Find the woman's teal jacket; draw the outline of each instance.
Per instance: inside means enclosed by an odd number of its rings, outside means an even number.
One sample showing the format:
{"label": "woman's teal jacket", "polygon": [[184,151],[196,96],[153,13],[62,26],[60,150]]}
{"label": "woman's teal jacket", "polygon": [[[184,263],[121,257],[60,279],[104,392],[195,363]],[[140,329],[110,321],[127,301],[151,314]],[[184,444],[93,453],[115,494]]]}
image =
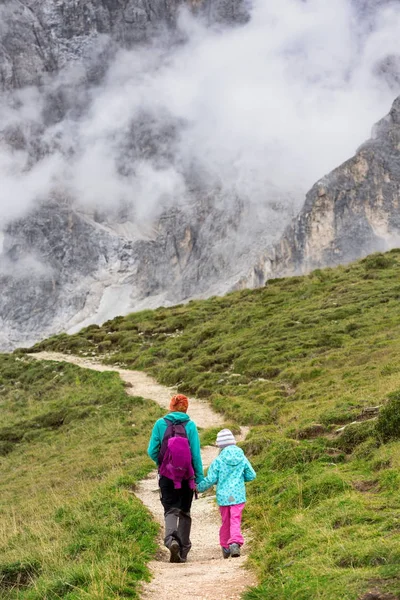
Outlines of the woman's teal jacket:
{"label": "woman's teal jacket", "polygon": [[158,457],[162,442],[167,426],[165,419],[171,420],[175,423],[186,423],[185,427],[191,451],[193,468],[195,473],[195,478],[196,484],[204,478],[204,474],[200,450],[200,442],[197,428],[195,424],[185,412],[170,412],[163,418],[157,420],[153,428],[148,448],[148,454],[153,461],[158,465]]}

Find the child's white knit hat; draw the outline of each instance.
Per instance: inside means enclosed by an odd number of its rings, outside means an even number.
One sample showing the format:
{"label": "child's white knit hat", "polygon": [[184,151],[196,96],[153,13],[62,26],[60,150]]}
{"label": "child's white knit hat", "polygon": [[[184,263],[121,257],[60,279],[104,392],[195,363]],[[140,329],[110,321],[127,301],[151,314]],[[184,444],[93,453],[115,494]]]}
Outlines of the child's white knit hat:
{"label": "child's white knit hat", "polygon": [[225,448],[227,446],[236,444],[236,441],[234,436],[232,432],[228,429],[224,429],[220,431],[219,431],[217,435],[216,441],[216,445],[221,448]]}

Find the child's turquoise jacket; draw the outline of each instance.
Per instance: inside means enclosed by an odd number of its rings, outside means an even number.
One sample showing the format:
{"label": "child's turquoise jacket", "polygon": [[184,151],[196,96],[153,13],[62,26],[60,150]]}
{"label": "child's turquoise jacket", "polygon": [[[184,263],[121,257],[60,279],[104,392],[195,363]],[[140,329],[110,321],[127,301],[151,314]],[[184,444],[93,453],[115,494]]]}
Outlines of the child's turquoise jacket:
{"label": "child's turquoise jacket", "polygon": [[185,427],[191,451],[193,468],[195,473],[195,478],[196,484],[204,478],[204,474],[200,450],[200,442],[197,428],[195,424],[185,412],[170,412],[163,418],[157,420],[153,428],[148,448],[148,456],[158,465],[158,457],[162,442],[167,426],[165,419],[171,420],[175,423],[187,423]]}
{"label": "child's turquoise jacket", "polygon": [[246,500],[245,482],[251,481],[256,478],[256,473],[248,460],[245,456],[242,449],[234,445],[230,445],[223,449],[217,458],[210,465],[207,475],[197,486],[198,492],[203,492],[213,485],[216,485],[216,495],[218,506],[226,506],[244,503]]}

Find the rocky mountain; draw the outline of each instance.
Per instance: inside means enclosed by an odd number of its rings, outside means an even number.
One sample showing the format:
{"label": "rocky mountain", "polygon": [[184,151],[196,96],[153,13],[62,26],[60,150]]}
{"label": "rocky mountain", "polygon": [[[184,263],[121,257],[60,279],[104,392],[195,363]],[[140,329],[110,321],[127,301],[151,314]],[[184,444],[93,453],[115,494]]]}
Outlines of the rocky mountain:
{"label": "rocky mountain", "polygon": [[199,201],[182,209],[170,209],[159,218],[155,229],[149,232],[137,231],[133,222],[108,222],[97,215],[84,214],[68,206],[50,202],[25,218],[12,222],[3,236],[3,249],[0,279],[2,293],[0,299],[0,343],[4,348],[29,343],[44,335],[67,329],[72,330],[93,322],[103,322],[113,315],[140,309],[175,304],[183,300],[230,290],[255,259],[255,247],[242,241],[244,208],[238,200],[235,212],[230,204],[228,220],[222,203],[221,208],[215,207],[215,199]]}
{"label": "rocky mountain", "polygon": [[302,210],[285,231],[277,245],[263,255],[253,270],[249,280],[260,285],[269,278],[308,272],[312,269],[346,263],[376,251],[385,251],[400,245],[400,96],[394,102],[389,114],[375,125],[372,138],[360,147],[355,156],[316,183],[308,193]]}
{"label": "rocky mountain", "polygon": [[[5,89],[44,83],[47,75],[57,73],[71,61],[83,61],[89,78],[93,81],[100,80],[111,56],[119,47],[130,48],[138,44],[151,42],[160,33],[174,31],[179,7],[187,4],[192,10],[202,14],[211,22],[239,23],[249,18],[245,0],[87,0],[83,2],[76,0],[4,0],[0,6],[0,32],[1,36],[0,53],[0,85]],[[98,43],[103,38],[102,45]]]}
{"label": "rocky mountain", "polygon": [[[51,185],[46,196],[21,216],[5,223],[0,238],[0,348],[5,349],[33,342],[44,335],[98,321],[139,308],[175,303],[196,295],[225,291],[255,258],[254,245],[243,240],[251,233],[263,237],[258,219],[249,218],[256,224],[251,232],[243,227],[252,209],[240,200],[229,197],[217,182],[210,183],[200,176],[196,165],[185,165],[181,174],[187,192],[177,206],[165,205],[154,216],[141,219],[123,201],[112,208],[84,206],[63,187]],[[38,109],[34,115],[5,119],[0,130],[0,145],[15,157],[21,154],[26,162],[25,173],[56,153],[72,157],[78,150],[65,137],[66,124],[72,129],[72,139],[116,53],[122,49],[141,48],[157,42],[166,52],[171,45],[184,43],[176,27],[178,9],[184,4],[209,24],[239,25],[248,19],[247,2],[240,0],[96,0],[87,2],[35,1],[22,2],[11,0],[1,5],[0,84],[7,108],[22,105],[18,90],[36,91]],[[123,177],[131,174],[135,164],[148,160],[161,171],[172,161],[181,124],[166,114],[159,116],[143,111],[129,125],[119,143],[118,169]],[[73,77],[62,75],[72,64],[80,67]],[[278,227],[280,208],[278,204],[272,209]],[[8,198],[10,211],[14,199]]]}
{"label": "rocky mountain", "polygon": [[[301,205],[302,193],[273,185],[266,166],[258,170],[267,172],[255,192],[229,182],[237,164],[218,170],[207,155],[208,139],[199,153],[191,152],[187,140],[188,120],[157,102],[159,93],[169,96],[171,84],[178,88],[170,107],[190,93],[179,78],[154,91],[150,76],[175,60],[176,50],[185,47],[188,28],[178,26],[182,8],[187,8],[202,26],[216,32],[239,29],[249,22],[252,0],[6,0],[0,3],[0,161],[2,210],[0,216],[0,350],[28,344],[56,332],[69,331],[128,312],[226,292],[239,287],[261,285],[270,277],[350,260],[373,250],[396,244],[398,187],[398,107],[376,127],[373,139],[365,144],[354,158],[316,184],[309,193],[300,215],[284,233],[285,227]],[[398,56],[388,52],[376,66],[378,79],[390,89],[398,87]],[[379,4],[373,0],[354,0],[360,16],[368,22]],[[239,166],[243,158],[239,147],[235,160]],[[218,60],[212,52],[205,60]],[[224,149],[233,142],[222,139]]]}

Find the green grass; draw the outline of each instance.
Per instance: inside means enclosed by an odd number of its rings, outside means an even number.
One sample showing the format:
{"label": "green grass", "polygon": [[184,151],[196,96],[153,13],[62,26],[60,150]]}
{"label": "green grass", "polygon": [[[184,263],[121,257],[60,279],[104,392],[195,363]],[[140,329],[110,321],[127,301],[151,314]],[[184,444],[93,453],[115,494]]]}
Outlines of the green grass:
{"label": "green grass", "polygon": [[377,402],[400,387],[400,324],[397,311],[400,294],[400,254],[392,253],[374,256],[349,266],[316,271],[308,276],[275,280],[264,288],[233,293],[221,298],[190,302],[183,306],[136,313],[109,321],[101,327],[92,325],[74,336],[60,335],[38,344],[35,349],[42,349],[102,356],[107,363],[148,371],[165,385],[177,385],[180,391],[208,399],[215,409],[225,414],[228,420],[251,424],[296,424],[299,428],[316,419],[339,423],[345,422],[363,406]]}
{"label": "green grass", "polygon": [[[252,564],[259,576],[260,585],[245,596],[247,600],[262,598],[281,600],[292,599],[356,600],[372,589],[400,596],[400,495],[400,424],[398,419],[400,390],[400,251],[376,254],[348,266],[315,271],[309,275],[270,281],[263,289],[242,291],[174,307],[141,312],[110,320],[101,327],[93,325],[72,336],[63,334],[37,344],[34,350],[51,350],[99,357],[107,363],[148,371],[165,385],[176,385],[179,391],[204,398],[232,424],[250,424],[252,430],[243,446],[258,471],[257,480],[249,485],[249,501],[244,517],[253,530]],[[378,417],[365,414],[364,408],[383,405]],[[203,433],[204,441],[212,438],[216,431]],[[344,425],[348,425],[340,435],[335,431]]]}
{"label": "green grass", "polygon": [[145,454],[151,426],[161,412],[158,406],[141,398],[128,396],[118,376],[110,372],[98,373],[65,364],[38,361],[28,358],[2,355],[0,363],[0,598],[27,600],[138,598],[139,582],[149,576],[146,564],[156,551],[155,539],[157,528],[150,516],[132,493],[135,483],[149,472],[153,465]]}

